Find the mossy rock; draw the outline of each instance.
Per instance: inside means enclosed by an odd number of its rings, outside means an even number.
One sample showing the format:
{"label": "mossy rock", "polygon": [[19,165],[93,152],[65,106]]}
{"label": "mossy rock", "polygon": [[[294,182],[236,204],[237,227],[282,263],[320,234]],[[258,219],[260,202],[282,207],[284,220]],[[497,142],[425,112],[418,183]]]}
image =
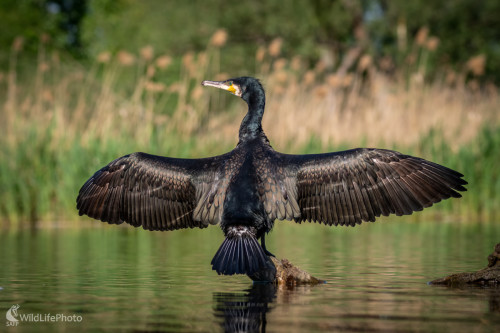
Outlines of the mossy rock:
{"label": "mossy rock", "polygon": [[467,285],[493,286],[500,287],[500,243],[495,246],[494,252],[488,256],[488,265],[487,267],[476,272],[454,274],[438,279],[432,281],[428,284],[435,285],[460,286]]}
{"label": "mossy rock", "polygon": [[279,286],[286,285],[286,286],[309,285],[313,285],[325,283],[325,281],[316,278],[307,272],[295,266],[286,259],[282,259],[280,260],[274,257],[268,257],[268,264],[266,269],[260,271],[249,277],[254,281],[259,282],[271,282]]}

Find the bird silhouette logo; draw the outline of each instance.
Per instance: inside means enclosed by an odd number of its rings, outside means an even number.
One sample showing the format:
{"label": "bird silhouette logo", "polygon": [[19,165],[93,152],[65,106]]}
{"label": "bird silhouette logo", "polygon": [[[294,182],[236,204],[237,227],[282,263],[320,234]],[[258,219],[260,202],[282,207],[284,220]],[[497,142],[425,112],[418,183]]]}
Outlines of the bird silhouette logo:
{"label": "bird silhouette logo", "polygon": [[20,321],[16,318],[18,317],[18,313],[17,310],[19,309],[20,305],[16,304],[17,305],[13,305],[7,312],[6,315],[6,319],[10,322],[14,323],[18,323]]}

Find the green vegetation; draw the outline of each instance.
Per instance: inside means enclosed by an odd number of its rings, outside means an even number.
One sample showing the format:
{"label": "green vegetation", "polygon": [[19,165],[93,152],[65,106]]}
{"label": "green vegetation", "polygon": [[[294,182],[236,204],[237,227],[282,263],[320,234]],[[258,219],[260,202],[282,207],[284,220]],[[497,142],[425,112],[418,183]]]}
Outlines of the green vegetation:
{"label": "green vegetation", "polygon": [[[225,0],[194,0],[185,2],[153,0],[134,1],[124,0],[86,0],[74,1],[52,0],[5,0],[0,3],[0,28],[3,33],[0,37],[0,66],[8,62],[8,47],[16,37],[22,37],[30,56],[36,55],[40,33],[49,39],[51,48],[89,60],[106,51],[117,52],[124,50],[132,52],[146,45],[154,45],[158,52],[178,57],[188,52],[199,52],[205,49],[210,36],[217,30],[222,28],[229,33],[228,51],[221,55],[226,72],[252,71],[246,59],[253,56],[258,48],[279,37],[283,40],[284,55],[289,58],[300,54],[311,66],[321,59],[326,60],[329,69],[336,68],[354,45],[363,48],[363,52],[371,54],[377,62],[384,62],[388,73],[414,60],[417,55],[413,46],[413,37],[419,36],[420,43],[427,43],[437,50],[429,60],[431,72],[447,69],[459,71],[472,65],[469,61],[478,55],[483,58],[485,71],[480,74],[482,80],[500,83],[500,22],[496,15],[500,10],[500,3],[495,0],[483,0],[479,6],[475,0],[459,0],[450,2],[390,0],[325,0],[295,1],[284,7],[281,0],[247,1],[229,5]],[[433,38],[425,40],[427,34]]]}
{"label": "green vegetation", "polygon": [[[164,56],[153,57],[151,49],[142,49],[138,55],[124,54],[104,59],[89,71],[73,65],[59,64],[57,58],[40,55],[37,72],[31,81],[18,82],[15,69],[11,66],[1,111],[5,118],[1,129],[4,134],[0,139],[0,185],[0,219],[15,224],[27,221],[76,219],[75,201],[79,188],[92,173],[119,156],[136,151],[180,157],[201,157],[226,152],[236,144],[237,129],[245,107],[236,99],[230,97],[231,105],[225,103],[227,95],[209,94],[197,84],[204,78],[219,79],[209,72],[221,49],[212,47],[202,53],[185,55],[182,60],[180,80],[168,85],[155,81],[155,73],[166,69]],[[388,82],[372,65],[349,76],[323,75],[317,70],[311,71],[301,66],[299,57],[289,62],[279,57],[279,48],[274,42],[260,56],[260,74],[268,90],[268,109],[264,125],[276,149],[307,153],[341,149],[360,145],[393,148],[432,160],[463,172],[471,185],[462,200],[451,200],[438,205],[430,212],[451,214],[458,219],[479,218],[489,219],[498,213],[500,182],[497,157],[500,153],[500,126],[495,111],[500,104],[497,95],[481,94],[470,88],[417,83],[407,86]],[[455,101],[442,100],[443,96],[455,96]],[[126,85],[121,82],[125,76],[129,79]]]}
{"label": "green vegetation", "polygon": [[[238,30],[238,22],[254,25],[257,16],[251,11],[270,12],[273,1],[250,8],[242,6],[232,19],[216,7],[221,16],[214,16],[201,33],[186,22],[186,30],[163,36],[171,47],[160,41],[168,27],[153,29],[150,24],[160,24],[159,16],[151,17],[137,33],[145,43],[141,45],[130,30],[112,27],[126,24],[123,15],[132,11],[141,18],[150,12],[155,1],[147,1],[135,7],[129,2],[94,1],[90,7],[103,9],[84,18],[83,38],[86,54],[96,58],[81,62],[70,58],[44,33],[34,42],[28,33],[16,29],[23,36],[9,42],[13,45],[1,52],[0,63],[7,63],[0,71],[0,223],[15,225],[50,220],[70,220],[76,218],[75,200],[80,187],[91,174],[115,158],[136,151],[179,157],[200,157],[223,153],[233,148],[245,106],[235,97],[202,88],[199,84],[204,79],[218,80],[243,74],[260,77],[267,91],[267,109],[263,125],[275,149],[286,152],[302,153],[321,152],[364,146],[394,149],[435,161],[462,172],[470,184],[462,199],[447,201],[415,217],[444,214],[463,220],[492,219],[499,214],[500,172],[497,166],[500,147],[500,99],[497,87],[487,80],[493,59],[471,50],[467,63],[452,70],[448,64],[436,65],[444,42],[430,35],[434,26],[408,30],[404,49],[398,48],[394,39],[392,56],[375,52],[366,44],[368,35],[352,36],[356,20],[347,14],[361,10],[359,6],[347,7],[341,2],[316,2],[313,10],[305,2],[280,16],[260,16],[263,21],[249,38],[248,31]],[[319,35],[305,40],[302,46],[315,45],[310,51],[319,55],[322,49],[317,42],[330,29],[337,34],[333,62],[329,57],[313,56],[299,47],[296,40],[289,38],[291,22],[301,27],[299,35],[309,35],[311,27],[317,27]],[[124,48],[124,40],[105,33],[91,45],[92,33],[100,30],[119,34],[128,31],[130,43]],[[295,17],[302,12],[311,25],[306,27],[300,20],[279,24],[287,17]],[[192,5],[186,4],[158,9],[158,15],[168,9],[189,11]],[[33,10],[40,10],[39,2],[20,1]],[[327,20],[333,13],[343,18],[334,24]],[[396,20],[396,12],[387,11],[392,20]],[[413,9],[399,9],[403,16]],[[193,15],[190,20],[200,19]]]}
{"label": "green vegetation", "polygon": [[[253,55],[258,47],[267,44],[277,37],[283,38],[284,55],[289,58],[299,54],[313,65],[320,59],[327,60],[329,66],[335,67],[355,44],[378,60],[390,58],[397,68],[413,60],[416,56],[412,42],[414,36],[420,35],[422,43],[429,42],[431,47],[439,47],[429,60],[432,72],[447,67],[459,70],[468,65],[469,58],[480,55],[484,56],[486,70],[482,75],[483,79],[500,83],[500,21],[496,18],[500,9],[500,3],[495,0],[482,0],[480,6],[475,0],[459,0],[448,2],[425,0],[421,1],[389,0],[370,1],[358,0],[320,0],[296,1],[284,7],[282,0],[251,1],[228,5],[227,0],[196,0],[180,3],[151,0],[138,1],[89,1],[89,14],[83,19],[82,34],[89,55],[94,56],[103,51],[135,50],[145,45],[155,45],[160,51],[179,56],[189,51],[199,52],[206,48],[208,38],[220,27],[229,32],[228,52],[223,55],[223,65],[233,73],[242,68],[248,70],[247,59]],[[433,36],[430,41],[421,38],[428,34]]]}

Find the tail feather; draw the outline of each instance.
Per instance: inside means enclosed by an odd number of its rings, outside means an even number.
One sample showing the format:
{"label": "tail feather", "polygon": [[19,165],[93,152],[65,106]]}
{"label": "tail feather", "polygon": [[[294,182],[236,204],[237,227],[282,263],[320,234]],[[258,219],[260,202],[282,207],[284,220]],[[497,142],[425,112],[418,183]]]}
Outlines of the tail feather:
{"label": "tail feather", "polygon": [[211,263],[213,270],[216,270],[218,274],[230,275],[237,274],[242,274],[251,275],[261,269],[266,267],[267,262],[267,258],[262,247],[258,242],[255,236],[251,229],[244,227],[232,227],[236,230],[231,230],[227,233],[226,238],[216,253]]}
{"label": "tail feather", "polygon": [[251,250],[251,246],[248,241],[248,239],[244,238],[243,241],[244,247],[243,245],[244,257],[245,263],[247,267],[248,267],[250,271],[253,271],[257,269],[254,265],[253,261],[248,259],[251,258],[253,256],[253,252]]}

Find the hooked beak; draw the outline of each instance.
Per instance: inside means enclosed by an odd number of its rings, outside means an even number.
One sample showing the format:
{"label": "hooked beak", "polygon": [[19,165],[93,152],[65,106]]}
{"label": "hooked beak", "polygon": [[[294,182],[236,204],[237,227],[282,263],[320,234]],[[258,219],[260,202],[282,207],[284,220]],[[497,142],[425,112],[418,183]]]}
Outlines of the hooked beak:
{"label": "hooked beak", "polygon": [[209,86],[225,90],[237,96],[241,97],[241,91],[238,85],[233,84],[229,81],[210,81],[206,80],[201,83],[204,86]]}

